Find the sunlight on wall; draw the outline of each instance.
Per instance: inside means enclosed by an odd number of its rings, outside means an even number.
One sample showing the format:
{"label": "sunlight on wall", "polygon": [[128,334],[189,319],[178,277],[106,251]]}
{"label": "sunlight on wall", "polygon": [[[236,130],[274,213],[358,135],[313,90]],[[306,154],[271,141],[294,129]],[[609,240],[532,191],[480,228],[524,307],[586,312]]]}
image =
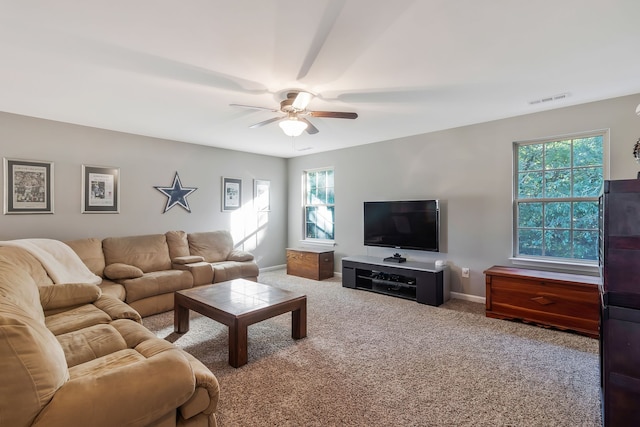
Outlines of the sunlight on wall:
{"label": "sunlight on wall", "polygon": [[250,252],[256,249],[265,238],[270,212],[266,211],[255,211],[255,204],[253,200],[231,213],[230,230],[236,248]]}

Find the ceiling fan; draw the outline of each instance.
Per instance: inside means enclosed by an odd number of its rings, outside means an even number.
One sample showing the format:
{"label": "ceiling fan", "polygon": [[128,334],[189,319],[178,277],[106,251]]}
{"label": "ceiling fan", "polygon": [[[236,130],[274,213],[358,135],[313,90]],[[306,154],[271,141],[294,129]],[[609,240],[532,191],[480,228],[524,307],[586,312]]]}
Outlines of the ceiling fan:
{"label": "ceiling fan", "polygon": [[356,119],[358,117],[357,113],[349,112],[313,111],[306,109],[313,96],[311,93],[303,91],[292,91],[287,93],[286,98],[280,102],[280,108],[276,109],[238,104],[230,104],[231,106],[254,109],[271,111],[276,113],[280,112],[285,114],[284,116],[276,117],[251,125],[250,128],[257,128],[277,121],[285,134],[289,136],[299,136],[305,131],[310,134],[317,134],[319,131],[306,117]]}

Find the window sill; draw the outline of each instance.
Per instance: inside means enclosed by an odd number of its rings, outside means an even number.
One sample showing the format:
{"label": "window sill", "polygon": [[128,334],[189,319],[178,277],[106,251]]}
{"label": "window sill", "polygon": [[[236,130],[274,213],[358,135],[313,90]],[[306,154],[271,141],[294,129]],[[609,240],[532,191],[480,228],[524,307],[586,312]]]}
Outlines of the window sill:
{"label": "window sill", "polygon": [[515,265],[559,270],[571,273],[577,273],[596,276],[599,276],[599,268],[597,264],[593,263],[584,263],[561,261],[536,259],[532,258],[515,258],[513,257],[509,260]]}
{"label": "window sill", "polygon": [[304,239],[299,241],[303,245],[313,246],[328,247],[332,247],[336,246],[336,245],[335,241],[331,240],[318,240]]}

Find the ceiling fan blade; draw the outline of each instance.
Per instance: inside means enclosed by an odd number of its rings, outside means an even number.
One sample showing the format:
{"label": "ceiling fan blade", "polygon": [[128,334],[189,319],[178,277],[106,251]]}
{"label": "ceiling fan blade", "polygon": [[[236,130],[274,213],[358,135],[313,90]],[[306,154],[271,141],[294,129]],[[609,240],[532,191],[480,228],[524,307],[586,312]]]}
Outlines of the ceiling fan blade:
{"label": "ceiling fan blade", "polygon": [[337,118],[350,119],[355,119],[359,116],[357,113],[349,112],[340,112],[320,111],[309,111],[308,114],[313,117]]}
{"label": "ceiling fan blade", "polygon": [[71,60],[80,60],[93,66],[99,66],[137,74],[144,76],[153,76],[170,83],[177,82],[253,94],[267,93],[267,89],[263,84],[233,76],[202,67],[193,65],[143,51],[126,47],[122,45],[100,40],[96,38],[82,37],[57,31],[47,31],[46,36],[33,32],[33,37],[16,39],[16,43],[30,50],[48,52],[66,59],[71,51],[75,53]]}
{"label": "ceiling fan blade", "polygon": [[285,117],[275,117],[249,126],[250,129],[261,127],[266,125],[283,119]]}
{"label": "ceiling fan blade", "polygon": [[314,96],[310,93],[301,91],[296,96],[296,97],[291,106],[298,111],[304,111]]}
{"label": "ceiling fan blade", "polygon": [[308,134],[315,134],[319,132],[319,131],[311,122],[304,118],[300,117],[297,119],[307,124],[307,128],[305,129]]}
{"label": "ceiling fan blade", "polygon": [[296,79],[299,80],[303,78],[307,75],[327,40],[341,12],[345,5],[345,0],[329,2],[322,16],[308,52],[301,66]]}
{"label": "ceiling fan blade", "polygon": [[255,106],[239,104],[229,104],[230,106],[237,107],[253,109],[270,111],[273,112],[277,112],[280,111],[272,108]]}

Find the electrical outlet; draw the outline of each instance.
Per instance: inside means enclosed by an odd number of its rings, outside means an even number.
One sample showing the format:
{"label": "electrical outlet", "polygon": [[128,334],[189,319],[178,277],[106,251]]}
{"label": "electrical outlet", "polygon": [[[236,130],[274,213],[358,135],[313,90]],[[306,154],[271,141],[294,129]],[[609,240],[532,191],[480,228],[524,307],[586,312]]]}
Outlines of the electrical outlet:
{"label": "electrical outlet", "polygon": [[469,278],[470,276],[470,269],[468,268],[462,268],[462,277],[465,278]]}

